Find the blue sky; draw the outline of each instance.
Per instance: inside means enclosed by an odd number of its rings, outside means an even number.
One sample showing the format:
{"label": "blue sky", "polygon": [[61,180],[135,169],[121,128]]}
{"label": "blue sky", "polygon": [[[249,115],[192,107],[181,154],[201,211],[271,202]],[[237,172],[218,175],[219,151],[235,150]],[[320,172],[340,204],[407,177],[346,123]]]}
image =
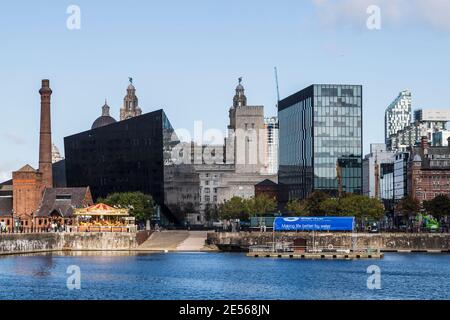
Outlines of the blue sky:
{"label": "blue sky", "polygon": [[[141,107],[145,113],[163,107],[174,127],[192,129],[195,120],[203,120],[205,128],[226,129],[228,112],[239,76],[243,77],[249,104],[265,105],[266,115],[275,115],[276,93],[273,67],[278,66],[281,97],[285,97],[313,83],[337,83],[360,84],[364,85],[364,142],[366,154],[370,143],[383,141],[383,126],[384,110],[402,89],[410,89],[413,94],[413,108],[450,108],[449,82],[450,70],[450,1],[434,0],[298,0],[265,1],[261,0],[119,1],[29,1],[18,0],[0,3],[0,92],[2,99],[0,118],[0,179],[7,178],[11,172],[28,163],[37,167],[39,120],[39,88],[41,78],[50,78],[53,92],[53,142],[63,151],[63,136],[87,130],[99,114],[106,97],[113,116],[117,119],[129,77],[133,76]],[[376,3],[381,9],[381,30],[372,31],[366,27],[366,7]],[[66,28],[67,8],[72,3],[81,8],[81,30],[70,30]]]}

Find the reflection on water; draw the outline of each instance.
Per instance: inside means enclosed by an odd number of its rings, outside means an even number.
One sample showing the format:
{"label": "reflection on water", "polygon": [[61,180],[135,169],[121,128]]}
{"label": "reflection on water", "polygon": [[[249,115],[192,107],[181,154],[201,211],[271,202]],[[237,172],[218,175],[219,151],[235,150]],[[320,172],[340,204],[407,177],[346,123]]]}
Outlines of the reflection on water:
{"label": "reflection on water", "polygon": [[[450,255],[406,254],[387,254],[383,260],[325,261],[270,259],[259,259],[249,258],[242,254],[214,253],[132,253],[123,251],[119,252],[62,252],[54,254],[46,254],[0,257],[0,299],[450,299],[448,280],[450,276]],[[367,267],[375,263],[381,270],[382,290],[367,290]],[[81,273],[81,290],[68,290],[66,285],[67,277],[67,268],[72,265],[79,266]]]}

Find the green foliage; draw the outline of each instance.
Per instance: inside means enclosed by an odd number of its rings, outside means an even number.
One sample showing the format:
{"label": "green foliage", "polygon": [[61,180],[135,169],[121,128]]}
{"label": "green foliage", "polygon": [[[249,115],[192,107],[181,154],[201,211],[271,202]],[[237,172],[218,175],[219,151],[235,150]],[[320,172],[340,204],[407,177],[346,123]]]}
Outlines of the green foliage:
{"label": "green foliage", "polygon": [[230,220],[231,219],[239,219],[245,221],[249,220],[250,216],[254,216],[263,215],[273,212],[277,209],[277,205],[276,200],[265,195],[258,195],[260,196],[253,197],[249,199],[245,199],[236,196],[225,202],[220,205],[218,209],[218,215],[220,219]]}
{"label": "green foliage", "polygon": [[378,199],[360,195],[348,195],[345,197],[340,199],[340,206],[339,206],[341,214],[347,216],[353,216],[360,219],[370,219],[379,220],[384,216],[385,210],[383,203]]}
{"label": "green foliage", "polygon": [[245,202],[243,198],[235,196],[230,199],[231,200],[226,201],[219,206],[219,217],[225,220],[236,219],[240,219],[244,221],[248,220],[249,217]]}
{"label": "green foliage", "polygon": [[309,215],[314,216],[322,216],[326,215],[326,213],[321,207],[321,203],[330,197],[325,193],[321,191],[315,191],[308,196],[305,201],[305,208]]}
{"label": "green foliage", "polygon": [[297,215],[306,216],[304,215],[315,216],[353,216],[360,219],[365,218],[378,220],[384,216],[385,210],[383,203],[377,199],[372,198],[360,195],[348,194],[341,198],[331,198],[326,194],[316,192],[303,201],[296,199],[291,200],[287,205],[288,212]]}
{"label": "green foliage", "polygon": [[306,210],[306,207],[305,202],[300,200],[301,199],[292,199],[287,203],[286,207],[286,211],[287,210],[289,214],[299,216],[306,216],[310,213]]}
{"label": "green foliage", "polygon": [[439,218],[450,214],[450,200],[447,196],[443,195],[438,195],[432,200],[428,201],[424,201],[423,205],[426,211],[433,216],[437,218]]}
{"label": "green foliage", "polygon": [[409,196],[404,198],[399,202],[397,204],[395,210],[398,213],[409,216],[415,216],[419,211],[421,207],[420,202],[416,199]]}
{"label": "green foliage", "polygon": [[146,195],[140,192],[126,192],[124,193],[117,193],[111,194],[105,199],[99,198],[96,203],[104,203],[108,205],[113,207],[128,208],[131,215],[135,217],[137,221],[144,221],[152,218],[154,214],[155,208],[155,203],[151,195]]}
{"label": "green foliage", "polygon": [[345,212],[342,207],[342,205],[340,199],[334,198],[328,198],[321,202],[320,207],[323,212],[325,212],[325,215],[330,216],[340,216],[345,214]]}
{"label": "green foliage", "polygon": [[266,195],[262,194],[243,201],[247,212],[251,216],[263,216],[269,213],[272,213],[277,210],[277,204],[275,198],[271,198]]}
{"label": "green foliage", "polygon": [[219,210],[217,206],[215,205],[211,205],[209,202],[205,207],[205,217],[207,221],[214,221],[218,219],[219,217]]}

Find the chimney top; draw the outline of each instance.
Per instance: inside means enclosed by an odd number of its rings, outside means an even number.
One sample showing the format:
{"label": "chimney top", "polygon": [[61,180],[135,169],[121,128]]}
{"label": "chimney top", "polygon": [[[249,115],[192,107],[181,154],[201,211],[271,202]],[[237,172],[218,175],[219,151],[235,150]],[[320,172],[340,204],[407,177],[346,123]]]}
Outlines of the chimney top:
{"label": "chimney top", "polygon": [[423,151],[424,155],[427,155],[428,154],[429,144],[428,137],[426,136],[422,136],[421,141],[421,147]]}
{"label": "chimney top", "polygon": [[43,79],[42,82],[42,86],[39,92],[41,94],[52,94],[52,90],[50,89],[49,80],[47,79]]}

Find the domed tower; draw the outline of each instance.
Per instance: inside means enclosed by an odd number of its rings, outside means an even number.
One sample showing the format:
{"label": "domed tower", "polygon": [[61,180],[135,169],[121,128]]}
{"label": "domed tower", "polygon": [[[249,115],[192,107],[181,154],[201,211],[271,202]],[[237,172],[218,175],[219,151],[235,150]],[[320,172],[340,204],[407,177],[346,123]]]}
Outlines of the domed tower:
{"label": "domed tower", "polygon": [[101,127],[109,125],[116,122],[116,120],[112,117],[110,115],[110,108],[108,105],[106,99],[103,107],[102,108],[102,115],[94,121],[94,122],[91,129],[95,129]]}
{"label": "domed tower", "polygon": [[236,88],[236,93],[233,99],[233,108],[243,107],[247,105],[247,99],[244,92],[245,92],[245,90],[242,84],[242,77],[240,77],[238,86]]}
{"label": "domed tower", "polygon": [[236,88],[236,92],[233,99],[233,105],[229,111],[228,137],[226,140],[226,155],[227,163],[234,163],[237,173],[250,174],[255,174],[260,173],[263,168],[265,150],[261,139],[262,137],[260,133],[265,130],[264,117],[264,106],[251,106],[247,105],[247,99],[245,95],[245,90],[242,84],[242,78],[239,78],[239,82]]}
{"label": "domed tower", "polygon": [[133,79],[129,78],[130,83],[127,89],[127,93],[125,97],[124,98],[124,102],[122,107],[120,111],[120,119],[121,121],[134,117],[138,116],[142,114],[142,110],[141,109],[138,105],[138,99],[136,95],[136,90],[133,84]]}

